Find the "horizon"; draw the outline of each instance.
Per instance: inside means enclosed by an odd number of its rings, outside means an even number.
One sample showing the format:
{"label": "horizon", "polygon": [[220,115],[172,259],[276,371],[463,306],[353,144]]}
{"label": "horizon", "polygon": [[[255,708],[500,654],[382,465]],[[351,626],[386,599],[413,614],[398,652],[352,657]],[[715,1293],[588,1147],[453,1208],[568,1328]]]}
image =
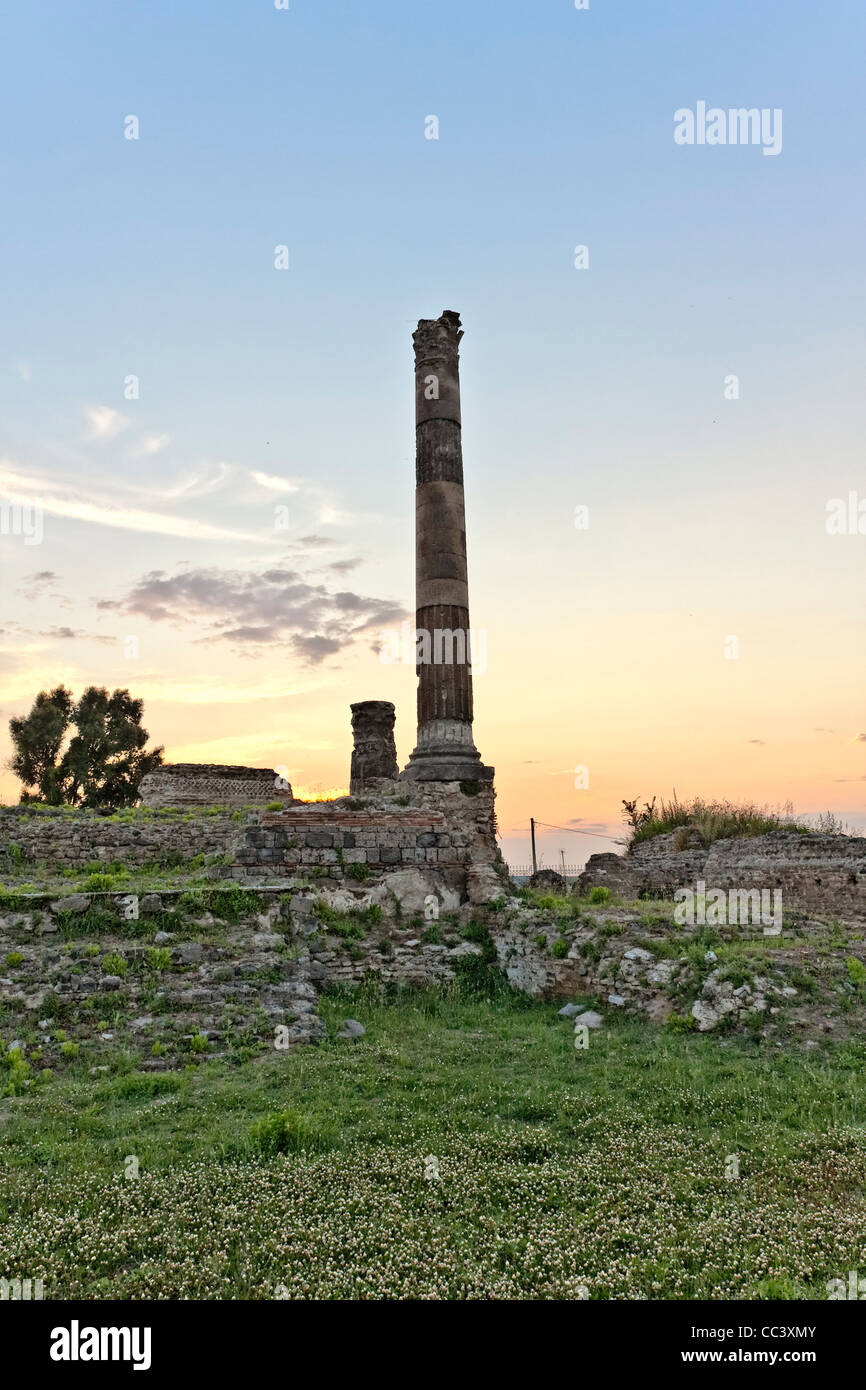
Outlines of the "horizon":
{"label": "horizon", "polygon": [[[866,534],[861,391],[864,194],[849,113],[858,96],[862,11],[844,2],[829,16],[795,0],[780,36],[771,9],[738,1],[690,15],[672,0],[617,16],[605,7],[383,3],[374,19],[345,3],[179,13],[160,0],[146,7],[70,4],[46,28],[39,12],[6,15],[6,125],[17,133],[7,149],[0,503],[41,507],[40,543],[5,516],[0,543],[0,800],[17,800],[19,782],[7,771],[9,717],[26,713],[41,688],[125,687],[145,701],[144,725],[169,760],[286,767],[297,796],[348,790],[353,700],[393,700],[400,767],[415,744],[415,666],[381,660],[376,649],[414,621],[414,435],[411,331],[451,307],[462,315],[461,376],[471,626],[484,637],[484,669],[475,674],[475,744],[494,769],[503,857],[529,863],[529,816],[542,823],[542,866],[581,862],[623,838],[621,800],[695,796],[837,815],[857,831],[866,828],[866,652],[862,638],[862,565]],[[778,150],[678,142],[677,115],[700,106],[778,112]]]}

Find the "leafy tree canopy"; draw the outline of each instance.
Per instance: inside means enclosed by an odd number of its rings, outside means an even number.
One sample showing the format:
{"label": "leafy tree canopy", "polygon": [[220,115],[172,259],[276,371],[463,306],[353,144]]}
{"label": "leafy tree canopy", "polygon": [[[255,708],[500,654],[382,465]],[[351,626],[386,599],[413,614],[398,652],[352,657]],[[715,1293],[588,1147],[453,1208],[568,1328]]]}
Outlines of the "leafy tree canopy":
{"label": "leafy tree canopy", "polygon": [[28,715],[9,720],[14,753],[8,766],[26,787],[25,799],[41,799],[50,804],[68,804],[94,808],[131,806],[138,800],[138,786],[145,774],[163,763],[163,747],[147,750],[148,733],[142,726],[143,700],[133,698],[128,690],[88,687],[77,702],[63,685],[49,692],[39,692]]}

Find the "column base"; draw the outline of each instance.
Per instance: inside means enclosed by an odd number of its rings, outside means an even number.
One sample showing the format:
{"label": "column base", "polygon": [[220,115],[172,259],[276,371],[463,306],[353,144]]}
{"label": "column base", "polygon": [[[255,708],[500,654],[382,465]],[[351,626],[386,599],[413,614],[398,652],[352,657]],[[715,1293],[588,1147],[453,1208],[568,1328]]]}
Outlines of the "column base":
{"label": "column base", "polygon": [[472,781],[491,782],[494,777],[494,769],[482,763],[480,754],[474,744],[471,724],[455,720],[435,720],[421,727],[418,734],[418,743],[401,775],[401,780],[450,782],[457,781]]}

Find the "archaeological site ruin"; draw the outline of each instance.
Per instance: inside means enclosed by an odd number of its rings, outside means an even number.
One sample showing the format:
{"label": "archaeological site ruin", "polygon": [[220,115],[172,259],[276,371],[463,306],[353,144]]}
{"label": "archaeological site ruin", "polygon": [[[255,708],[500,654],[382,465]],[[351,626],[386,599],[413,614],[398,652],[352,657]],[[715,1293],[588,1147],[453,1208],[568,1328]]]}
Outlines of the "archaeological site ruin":
{"label": "archaeological site ruin", "polygon": [[[70,957],[56,947],[62,936],[74,941],[96,922],[116,961],[138,962],[142,949],[125,941],[131,920],[171,957],[175,972],[165,990],[184,1025],[217,1040],[230,1011],[252,1026],[263,1017],[286,1026],[290,1042],[316,1041],[323,1030],[314,1002],[322,986],[375,979],[398,984],[441,984],[467,968],[500,971],[512,987],[537,998],[564,1000],[583,993],[663,1021],[685,1001],[695,1027],[712,1029],[724,1018],[773,1018],[798,995],[782,967],[737,988],[711,975],[690,985],[692,965],[664,954],[671,923],[618,904],[672,899],[677,889],[702,881],[708,889],[781,890],[800,939],[837,952],[842,970],[846,945],[832,937],[827,910],[856,927],[866,919],[866,841],[855,836],[785,833],[717,841],[709,849],[689,834],[662,835],[623,854],[592,855],[574,891],[596,908],[563,919],[549,894],[566,890],[555,873],[539,874],[537,898],[526,902],[510,879],[497,845],[493,773],[475,745],[459,375],[460,316],[447,310],[436,320],[421,320],[414,335],[416,427],[415,495],[417,724],[414,749],[402,771],[395,755],[395,704],[382,698],[356,700],[349,711],[353,741],[347,796],[309,802],[296,799],[287,777],[270,768],[180,763],[161,766],[142,779],[140,810],[108,815],[28,804],[0,809],[0,869],[7,884],[23,881],[0,920],[0,947],[22,957],[18,973],[0,980],[4,1001],[30,1015],[51,994],[76,1000],[106,989],[125,996],[132,1011],[140,986],[114,970],[98,979],[73,943]],[[153,892],[112,884],[117,865],[125,875],[164,873]],[[129,1026],[145,1033],[162,1025],[144,1013]]]}
{"label": "archaeological site ruin", "polygon": [[416,428],[415,536],[416,544],[417,739],[406,769],[399,771],[394,741],[395,707],[384,700],[364,700],[351,704],[353,742],[348,799],[310,803],[294,801],[289,783],[269,769],[171,763],[147,775],[140,786],[143,806],[155,809],[213,806],[265,808],[252,815],[225,875],[246,881],[286,879],[313,865],[339,881],[360,865],[391,880],[399,898],[412,883],[415,897],[443,890],[458,903],[480,903],[502,892],[502,880],[493,869],[497,861],[493,803],[493,768],[484,765],[473,738],[473,702],[459,371],[460,317],[447,310],[437,320],[421,320],[414,335]]}

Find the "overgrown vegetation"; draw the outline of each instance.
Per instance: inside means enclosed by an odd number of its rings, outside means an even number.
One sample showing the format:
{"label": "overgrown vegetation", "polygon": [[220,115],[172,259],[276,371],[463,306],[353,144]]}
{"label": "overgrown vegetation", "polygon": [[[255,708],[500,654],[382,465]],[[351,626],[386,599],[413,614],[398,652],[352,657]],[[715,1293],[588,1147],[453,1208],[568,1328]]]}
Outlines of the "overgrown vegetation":
{"label": "overgrown vegetation", "polygon": [[[669,801],[653,799],[640,806],[639,799],[623,800],[624,818],[629,828],[628,844],[632,846],[657,836],[679,830],[692,833],[699,844],[706,848],[716,840],[741,836],[750,837],[782,830],[798,833],[845,834],[854,833],[830,811],[813,818],[796,816],[790,801],[777,810],[747,802],[739,804],[724,800],[705,800],[699,796],[682,802],[675,793]],[[691,836],[686,832],[676,848],[687,848]]]}

